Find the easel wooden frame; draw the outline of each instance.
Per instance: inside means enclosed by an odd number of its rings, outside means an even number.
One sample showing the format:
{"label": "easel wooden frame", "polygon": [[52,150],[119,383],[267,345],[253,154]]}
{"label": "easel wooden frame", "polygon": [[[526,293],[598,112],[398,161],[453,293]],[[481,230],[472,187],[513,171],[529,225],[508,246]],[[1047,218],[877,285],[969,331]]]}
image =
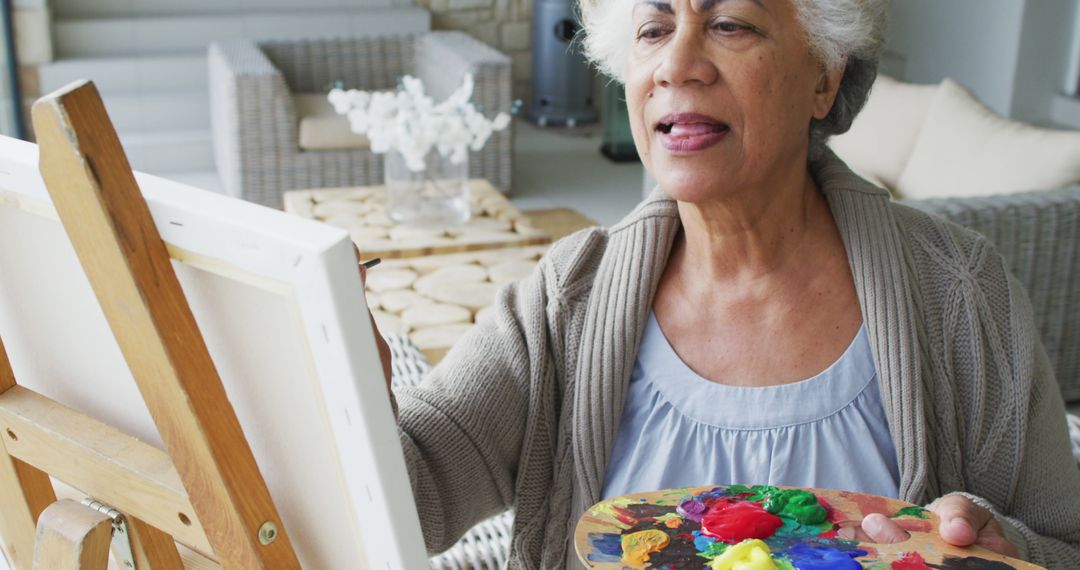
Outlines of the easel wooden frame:
{"label": "easel wooden frame", "polygon": [[51,473],[127,515],[137,564],[179,569],[180,561],[172,535],[189,544],[204,546],[226,568],[294,568],[300,565],[172,268],[169,257],[94,85],[79,81],[37,101],[32,112],[40,147],[40,167],[54,204],[166,447],[166,453],[17,385],[10,365],[0,343],[0,420],[4,425],[4,451],[0,456],[0,528],[12,563],[20,570],[31,567],[36,528],[46,508],[57,501],[48,477]]}

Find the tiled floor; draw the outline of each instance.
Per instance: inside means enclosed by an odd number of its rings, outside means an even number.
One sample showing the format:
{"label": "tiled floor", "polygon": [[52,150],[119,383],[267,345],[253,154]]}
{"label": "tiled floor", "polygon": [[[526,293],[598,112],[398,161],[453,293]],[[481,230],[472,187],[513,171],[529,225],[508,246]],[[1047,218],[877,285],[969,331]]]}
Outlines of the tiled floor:
{"label": "tiled floor", "polygon": [[516,127],[514,166],[514,189],[511,199],[521,209],[569,207],[579,211],[604,225],[610,225],[620,220],[641,200],[643,167],[638,163],[613,163],[600,153],[601,139],[598,128],[581,128],[574,130],[555,128],[543,129],[522,121]]}

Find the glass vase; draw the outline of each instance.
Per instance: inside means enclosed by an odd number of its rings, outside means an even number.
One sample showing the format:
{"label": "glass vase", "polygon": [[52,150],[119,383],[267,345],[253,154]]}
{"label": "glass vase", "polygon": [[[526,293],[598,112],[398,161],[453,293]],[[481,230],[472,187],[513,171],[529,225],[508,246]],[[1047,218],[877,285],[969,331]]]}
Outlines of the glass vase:
{"label": "glass vase", "polygon": [[410,170],[403,155],[394,149],[385,154],[386,213],[391,220],[399,224],[418,227],[438,227],[458,225],[468,221],[471,212],[468,179],[468,158],[457,165],[434,149],[424,157],[425,169],[421,171]]}

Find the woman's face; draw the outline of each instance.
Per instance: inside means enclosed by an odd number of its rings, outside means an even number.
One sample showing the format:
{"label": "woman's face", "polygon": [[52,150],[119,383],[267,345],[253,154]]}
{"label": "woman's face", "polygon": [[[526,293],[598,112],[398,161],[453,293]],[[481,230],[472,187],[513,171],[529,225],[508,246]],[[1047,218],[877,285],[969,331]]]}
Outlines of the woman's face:
{"label": "woman's face", "polygon": [[643,162],[667,193],[678,200],[697,203],[780,182],[797,169],[805,170],[811,117],[824,118],[832,105],[842,72],[827,73],[812,52],[795,13],[794,0],[633,0],[633,41],[625,72],[627,100],[635,143]]}

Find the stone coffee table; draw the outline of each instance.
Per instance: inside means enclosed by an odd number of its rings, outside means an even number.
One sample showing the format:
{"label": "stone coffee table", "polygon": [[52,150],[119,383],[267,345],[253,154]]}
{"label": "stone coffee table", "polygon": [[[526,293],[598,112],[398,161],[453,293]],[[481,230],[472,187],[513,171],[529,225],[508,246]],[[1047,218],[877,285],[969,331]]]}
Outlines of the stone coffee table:
{"label": "stone coffee table", "polygon": [[463,225],[444,228],[417,228],[397,225],[386,216],[383,205],[384,187],[378,186],[290,191],[284,194],[284,204],[286,212],[321,221],[349,230],[355,243],[366,258],[377,257],[392,259],[520,246],[548,244],[552,239],[546,232],[537,228],[499,192],[485,180],[475,179],[469,181],[472,212],[470,220]]}
{"label": "stone coffee table", "polygon": [[530,274],[553,240],[595,223],[573,210],[561,209],[521,212],[484,180],[472,180],[473,218],[467,225],[443,229],[416,229],[393,225],[382,212],[380,187],[288,191],[285,195],[285,211],[348,229],[364,258],[381,257],[384,262],[369,273],[366,286],[369,308],[383,334],[407,334],[433,364],[439,361],[456,341],[480,319],[489,313],[499,287]]}

